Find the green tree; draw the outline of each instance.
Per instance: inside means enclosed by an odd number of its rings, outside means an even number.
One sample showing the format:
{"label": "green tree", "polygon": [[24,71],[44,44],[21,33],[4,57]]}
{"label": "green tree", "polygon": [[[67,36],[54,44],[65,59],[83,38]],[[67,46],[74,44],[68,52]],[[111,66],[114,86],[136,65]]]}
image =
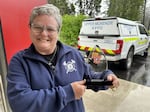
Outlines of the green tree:
{"label": "green tree", "polygon": [[101,5],[100,6],[101,0],[77,0],[76,4],[79,8],[79,12],[80,14],[84,14],[89,16],[94,17],[94,16],[99,14],[100,13],[100,9]]}
{"label": "green tree", "polygon": [[87,18],[85,17],[87,16],[80,15],[76,16],[72,15],[64,15],[63,18],[63,24],[60,35],[60,40],[64,43],[72,46],[76,46],[77,45],[77,41],[79,33],[83,19]]}
{"label": "green tree", "polygon": [[108,16],[116,16],[125,18],[138,21],[141,20],[142,20],[142,15],[144,4],[144,0],[110,0],[109,8],[108,12]]}
{"label": "green tree", "polygon": [[68,14],[74,14],[75,12],[75,8],[73,4],[70,4],[70,6],[66,0],[48,0],[48,3],[53,4],[59,8],[60,10],[61,15]]}

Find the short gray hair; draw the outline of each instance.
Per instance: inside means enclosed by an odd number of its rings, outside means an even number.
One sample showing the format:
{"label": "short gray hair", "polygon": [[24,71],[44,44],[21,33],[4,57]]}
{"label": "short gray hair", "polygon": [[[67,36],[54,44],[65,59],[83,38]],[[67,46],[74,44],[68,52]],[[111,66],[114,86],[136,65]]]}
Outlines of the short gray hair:
{"label": "short gray hair", "polygon": [[29,25],[31,25],[33,21],[36,17],[40,15],[44,15],[53,16],[56,20],[58,24],[58,31],[60,31],[62,24],[62,15],[61,17],[60,12],[58,8],[52,4],[43,4],[45,5],[41,5],[33,8],[30,16]]}

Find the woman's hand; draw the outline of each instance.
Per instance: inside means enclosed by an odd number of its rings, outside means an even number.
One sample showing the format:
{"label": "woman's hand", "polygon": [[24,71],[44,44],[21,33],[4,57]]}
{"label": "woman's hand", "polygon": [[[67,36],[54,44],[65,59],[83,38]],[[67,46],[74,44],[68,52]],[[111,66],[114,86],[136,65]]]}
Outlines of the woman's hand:
{"label": "woman's hand", "polygon": [[80,99],[83,95],[85,92],[86,87],[85,84],[86,81],[84,80],[80,81],[78,81],[71,83],[71,85],[73,89],[75,97],[75,99]]}
{"label": "woman's hand", "polygon": [[120,84],[119,85],[119,80],[116,75],[112,74],[111,74],[107,76],[107,80],[109,81],[113,81],[112,82],[113,85],[109,87],[112,88],[118,88]]}

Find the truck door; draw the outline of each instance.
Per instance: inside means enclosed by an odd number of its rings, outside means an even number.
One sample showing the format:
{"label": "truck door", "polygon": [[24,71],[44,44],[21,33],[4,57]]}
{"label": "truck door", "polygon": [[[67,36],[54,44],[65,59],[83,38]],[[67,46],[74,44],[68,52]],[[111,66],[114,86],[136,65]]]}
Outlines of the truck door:
{"label": "truck door", "polygon": [[149,38],[148,34],[146,30],[143,26],[139,25],[138,28],[139,26],[139,31],[140,35],[139,33],[140,39],[140,40],[138,44],[140,45],[140,49],[142,50],[147,48],[149,43]]}

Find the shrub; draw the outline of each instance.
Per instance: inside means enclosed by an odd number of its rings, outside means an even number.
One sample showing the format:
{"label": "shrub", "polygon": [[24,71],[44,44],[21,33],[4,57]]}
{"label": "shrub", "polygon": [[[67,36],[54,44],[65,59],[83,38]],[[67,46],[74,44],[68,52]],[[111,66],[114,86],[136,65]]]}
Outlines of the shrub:
{"label": "shrub", "polygon": [[83,19],[84,19],[87,17],[82,15],[77,16],[71,15],[64,15],[63,18],[63,23],[62,28],[60,34],[60,41],[61,41],[66,44],[71,46],[75,46],[77,45],[77,41],[79,33]]}

